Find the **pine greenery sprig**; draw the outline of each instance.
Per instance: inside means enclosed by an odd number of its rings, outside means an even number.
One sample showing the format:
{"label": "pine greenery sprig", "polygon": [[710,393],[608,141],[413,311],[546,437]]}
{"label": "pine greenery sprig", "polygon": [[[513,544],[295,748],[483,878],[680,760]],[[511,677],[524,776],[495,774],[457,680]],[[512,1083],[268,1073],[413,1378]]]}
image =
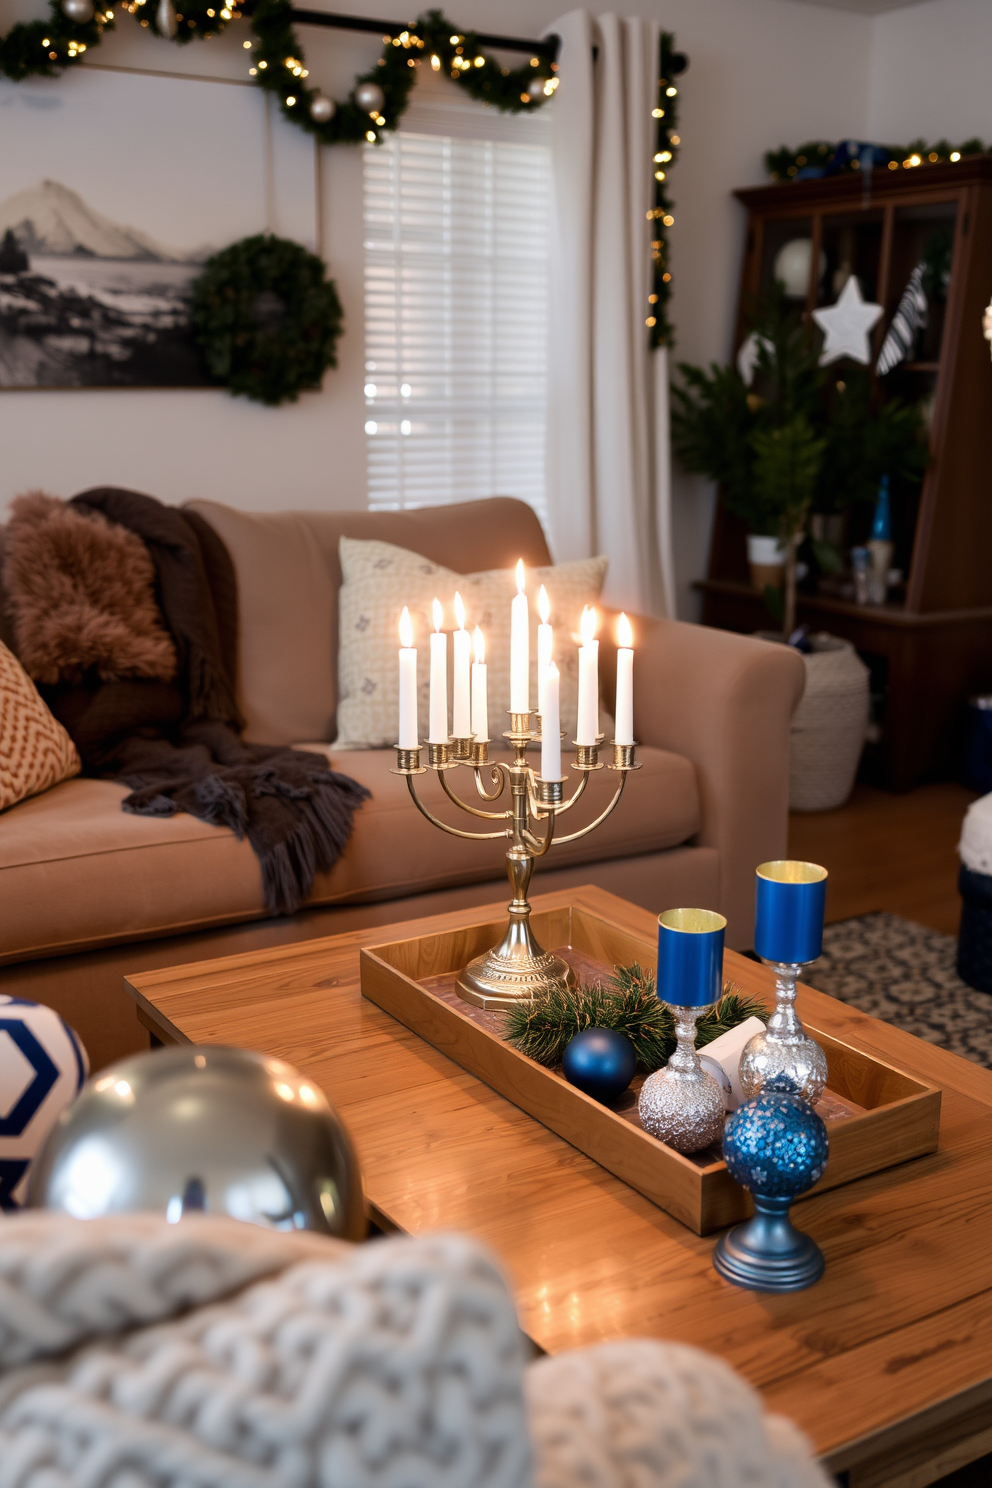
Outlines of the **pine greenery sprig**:
{"label": "pine greenery sprig", "polygon": [[[512,1045],[546,1067],[560,1066],[566,1045],[578,1033],[590,1028],[609,1028],[625,1034],[634,1046],[639,1070],[648,1074],[664,1066],[675,1047],[674,1021],[669,1007],[657,997],[654,974],[637,964],[616,967],[613,976],[604,981],[553,989],[533,1004],[510,1008],[505,1017],[503,1034]],[[753,1016],[767,1018],[767,1008],[729,982],[720,1003],[698,1021],[696,1044],[700,1047]]]}

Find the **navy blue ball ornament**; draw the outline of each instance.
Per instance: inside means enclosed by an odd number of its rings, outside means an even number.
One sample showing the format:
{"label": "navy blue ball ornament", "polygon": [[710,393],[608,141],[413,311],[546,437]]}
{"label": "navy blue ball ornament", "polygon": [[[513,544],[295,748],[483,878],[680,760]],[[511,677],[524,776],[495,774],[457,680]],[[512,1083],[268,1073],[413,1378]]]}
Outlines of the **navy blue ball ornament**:
{"label": "navy blue ball ornament", "polygon": [[636,1053],[630,1040],[618,1031],[604,1028],[589,1028],[575,1035],[566,1046],[563,1057],[563,1072],[567,1080],[588,1095],[604,1104],[614,1101],[628,1088],[634,1075],[636,1064]]}
{"label": "navy blue ball ornament", "polygon": [[824,1256],[814,1241],[794,1228],[788,1214],[793,1199],[813,1186],[824,1172],[828,1155],[828,1139],[825,1124],[786,1075],[771,1076],[761,1093],[738,1108],[727,1123],[723,1144],[724,1157],[731,1176],[752,1194],[755,1211],[753,1219],[735,1227],[717,1243],[713,1263],[719,1274],[739,1286],[760,1291],[789,1291],[805,1288],[820,1278],[824,1268]]}

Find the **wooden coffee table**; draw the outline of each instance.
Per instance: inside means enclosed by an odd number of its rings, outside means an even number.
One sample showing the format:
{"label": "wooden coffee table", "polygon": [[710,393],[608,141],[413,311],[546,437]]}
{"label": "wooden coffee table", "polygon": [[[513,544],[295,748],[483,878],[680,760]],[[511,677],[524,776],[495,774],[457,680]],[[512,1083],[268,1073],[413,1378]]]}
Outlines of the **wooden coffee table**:
{"label": "wooden coffee table", "polygon": [[[552,1353],[609,1338],[644,1335],[687,1341],[722,1355],[760,1390],[768,1405],[798,1422],[832,1472],[847,1471],[851,1488],[919,1488],[992,1450],[992,1074],[807,988],[800,991],[799,1006],[823,1028],[944,1090],[939,1151],[798,1203],[795,1217],[823,1248],[828,1266],[823,1281],[804,1293],[781,1295],[748,1294],[720,1281],[710,1264],[715,1237],[698,1237],[360,996],[359,948],[408,934],[455,928],[499,912],[487,906],[419,921],[415,928],[392,926],[132,976],[126,982],[144,1024],[165,1042],[229,1043],[284,1057],[317,1081],[342,1114],[357,1145],[372,1213],[385,1227],[412,1233],[443,1227],[471,1232],[497,1251],[513,1282],[522,1327],[540,1348]],[[536,897],[537,907],[580,904],[650,939],[654,917],[596,888]],[[728,952],[727,973],[748,989],[770,995],[770,976],[753,962]]]}

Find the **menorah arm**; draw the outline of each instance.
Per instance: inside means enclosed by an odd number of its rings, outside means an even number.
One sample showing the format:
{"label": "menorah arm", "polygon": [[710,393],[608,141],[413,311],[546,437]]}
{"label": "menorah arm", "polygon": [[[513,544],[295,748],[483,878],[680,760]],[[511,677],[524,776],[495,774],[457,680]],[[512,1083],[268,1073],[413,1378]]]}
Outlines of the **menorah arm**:
{"label": "menorah arm", "polygon": [[580,800],[584,793],[588,784],[590,772],[584,771],[581,779],[576,789],[570,798],[555,808],[556,815],[559,816],[573,807]]}
{"label": "menorah arm", "polygon": [[501,795],[505,785],[504,766],[498,762],[491,762],[488,767],[490,771],[490,778],[497,787],[490,795],[482,784],[482,770],[487,766],[474,766],[474,773],[477,790],[482,799],[489,801],[495,801]]}
{"label": "menorah arm", "polygon": [[523,836],[527,846],[531,848],[534,857],[544,856],[553,844],[556,807],[547,811],[545,833],[542,839],[528,829],[524,830]]}
{"label": "menorah arm", "polygon": [[506,831],[482,833],[463,831],[444,822],[435,816],[422,802],[417,794],[412,775],[407,775],[408,789],[417,808],[432,824],[450,835],[469,840],[494,840],[505,839],[507,835]]}
{"label": "menorah arm", "polygon": [[[489,811],[474,807],[460,799],[447,783],[447,771],[440,771],[439,776],[443,790],[452,802],[461,809],[478,818],[494,820],[506,820],[508,813],[504,811]],[[502,792],[502,783],[499,790],[495,796],[484,795],[484,799],[492,800],[497,798]]]}
{"label": "menorah arm", "polygon": [[554,839],[555,846],[578,840],[589,834],[605,821],[615,808],[623,792],[628,772],[623,770],[619,783],[612,799],[598,817],[576,832]]}

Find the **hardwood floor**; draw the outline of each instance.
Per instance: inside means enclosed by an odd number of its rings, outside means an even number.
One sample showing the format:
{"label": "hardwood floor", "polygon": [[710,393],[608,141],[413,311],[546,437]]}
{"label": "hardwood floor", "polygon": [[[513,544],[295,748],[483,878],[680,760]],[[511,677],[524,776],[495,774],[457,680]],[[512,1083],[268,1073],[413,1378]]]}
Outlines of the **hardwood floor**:
{"label": "hardwood floor", "polygon": [[860,783],[846,806],[834,811],[790,816],[789,856],[822,864],[829,870],[826,916],[830,922],[880,910],[893,912],[946,933],[958,934],[960,903],[956,887],[958,867],[956,848],[965,811],[975,795],[960,784],[945,783],[923,786],[899,796]]}

